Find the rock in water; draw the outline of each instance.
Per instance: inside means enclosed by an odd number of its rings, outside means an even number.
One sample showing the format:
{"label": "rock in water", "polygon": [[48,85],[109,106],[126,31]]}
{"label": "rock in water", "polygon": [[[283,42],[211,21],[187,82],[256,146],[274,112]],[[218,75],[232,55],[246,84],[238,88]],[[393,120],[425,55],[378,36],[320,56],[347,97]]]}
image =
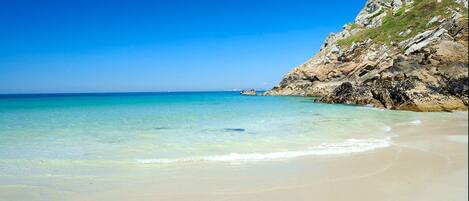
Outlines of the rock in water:
{"label": "rock in water", "polygon": [[253,89],[249,89],[251,90],[243,90],[239,93],[242,95],[256,95],[256,91]]}
{"label": "rock in water", "polygon": [[316,96],[318,101],[333,103],[362,104],[391,109],[419,111],[438,111],[467,110],[469,89],[468,80],[468,17],[467,0],[422,0],[418,1],[406,0],[368,0],[365,6],[359,13],[354,23],[345,25],[341,32],[329,35],[318,53],[304,63],[289,72],[278,85],[264,93],[264,95],[289,95]]}

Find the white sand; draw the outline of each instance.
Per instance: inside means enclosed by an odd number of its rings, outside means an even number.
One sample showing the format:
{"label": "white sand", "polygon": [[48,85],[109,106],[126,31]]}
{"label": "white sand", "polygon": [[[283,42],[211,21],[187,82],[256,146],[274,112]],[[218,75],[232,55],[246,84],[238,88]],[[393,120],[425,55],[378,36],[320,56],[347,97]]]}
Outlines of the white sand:
{"label": "white sand", "polygon": [[14,201],[19,200],[50,200],[109,201],[192,200],[244,201],[337,200],[377,201],[381,200],[412,201],[459,201],[468,200],[468,146],[467,119],[462,122],[422,122],[417,125],[404,125],[392,130],[399,136],[394,138],[392,146],[367,152],[337,156],[315,156],[275,161],[237,164],[210,162],[205,162],[183,165],[169,165],[157,168],[147,164],[136,165],[117,170],[114,176],[93,177],[66,177],[41,175],[34,179],[28,178],[9,178],[13,181],[22,181],[25,185],[0,186],[0,200]]}

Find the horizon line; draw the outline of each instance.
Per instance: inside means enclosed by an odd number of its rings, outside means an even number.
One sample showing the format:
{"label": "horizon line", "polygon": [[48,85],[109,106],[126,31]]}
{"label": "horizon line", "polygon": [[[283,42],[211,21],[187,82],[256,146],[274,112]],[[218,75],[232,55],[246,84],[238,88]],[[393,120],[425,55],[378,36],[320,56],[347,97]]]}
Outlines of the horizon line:
{"label": "horizon line", "polygon": [[[58,95],[89,94],[129,94],[133,93],[137,94],[150,93],[194,93],[215,92],[239,92],[243,90],[249,90],[253,88],[248,88],[250,89],[243,89],[221,90],[192,90],[194,91],[188,90],[178,90],[170,91],[172,90],[164,91],[114,91],[116,92],[111,91],[91,92],[43,92],[21,93],[0,93],[0,96],[4,96],[25,95]],[[260,91],[266,91],[270,89],[255,89],[253,90]]]}

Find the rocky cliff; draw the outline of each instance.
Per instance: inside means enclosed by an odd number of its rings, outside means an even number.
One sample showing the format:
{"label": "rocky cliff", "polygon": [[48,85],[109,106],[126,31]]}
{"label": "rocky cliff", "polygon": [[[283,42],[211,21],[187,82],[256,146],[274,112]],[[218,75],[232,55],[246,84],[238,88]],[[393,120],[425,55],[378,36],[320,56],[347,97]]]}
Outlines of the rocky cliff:
{"label": "rocky cliff", "polygon": [[437,111],[468,110],[468,0],[369,0],[353,22],[344,26],[341,32],[329,35],[318,53],[304,63],[290,71],[283,79],[279,85],[266,92],[265,95],[286,95],[317,96],[319,101],[330,103],[365,104],[371,104],[376,107],[405,110],[422,111]]}

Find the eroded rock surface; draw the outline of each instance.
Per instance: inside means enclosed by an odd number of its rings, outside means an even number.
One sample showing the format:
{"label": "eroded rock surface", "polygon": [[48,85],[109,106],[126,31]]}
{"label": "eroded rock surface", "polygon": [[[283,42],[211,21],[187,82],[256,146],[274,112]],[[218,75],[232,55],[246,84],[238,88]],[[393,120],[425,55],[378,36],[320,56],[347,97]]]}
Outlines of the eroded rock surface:
{"label": "eroded rock surface", "polygon": [[[467,110],[468,104],[468,45],[467,0],[369,0],[362,11],[358,15],[354,23],[346,25],[341,32],[329,35],[319,52],[306,62],[290,71],[277,86],[265,93],[265,95],[290,95],[313,96],[319,97],[319,101],[331,103],[364,104],[371,104],[377,107],[392,109],[419,111],[438,111]],[[406,27],[392,27],[395,23]],[[412,17],[420,14],[424,15],[417,18]],[[415,21],[420,19],[425,19],[425,21]]]}
{"label": "eroded rock surface", "polygon": [[244,90],[240,91],[240,94],[243,95],[256,95],[257,94],[255,90],[253,89],[249,89],[251,90]]}

